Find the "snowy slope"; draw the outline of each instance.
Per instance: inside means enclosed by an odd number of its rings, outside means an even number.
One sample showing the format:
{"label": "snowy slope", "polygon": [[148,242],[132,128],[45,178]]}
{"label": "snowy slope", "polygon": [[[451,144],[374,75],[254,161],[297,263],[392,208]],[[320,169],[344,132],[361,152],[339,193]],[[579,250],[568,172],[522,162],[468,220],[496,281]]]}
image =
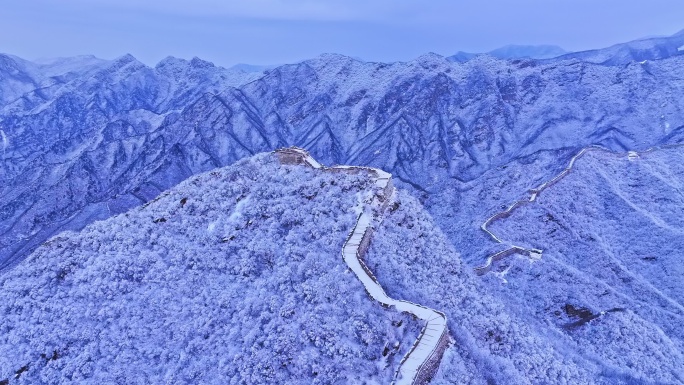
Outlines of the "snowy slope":
{"label": "snowy slope", "polygon": [[[683,223],[682,178],[683,174],[681,146],[640,153],[612,153],[600,150],[587,152],[576,161],[571,172],[540,194],[535,202],[518,208],[510,217],[494,222],[490,228],[498,236],[511,242],[545,250],[541,259],[531,264],[522,256],[512,256],[498,263],[494,271],[502,272],[507,285],[494,285],[510,305],[523,308],[528,313],[545,320],[548,327],[561,330],[587,353],[605,363],[606,370],[618,376],[656,383],[681,383],[684,379],[684,334],[681,326],[684,322],[684,267],[681,259]],[[495,274],[488,274],[488,279],[494,279]]]}
{"label": "snowy slope", "polygon": [[[495,58],[507,60],[524,59],[549,59],[561,56],[568,52],[560,47],[552,45],[507,45],[482,54],[491,56]],[[454,55],[448,57],[449,60],[459,62],[463,62],[471,59],[480,54],[459,51],[459,52]]]}
{"label": "snowy slope", "polygon": [[[306,148],[324,164],[368,165],[392,172],[395,182],[414,191],[469,265],[477,266],[497,248],[479,228],[486,218],[560,171],[579,149],[595,143],[619,152],[681,141],[684,124],[684,57],[680,55],[645,63],[633,62],[623,66],[593,64],[576,59],[505,61],[483,56],[457,64],[432,53],[405,63],[371,63],[329,53],[307,61],[252,74],[221,69],[199,59],[187,60],[168,58],[151,69],[129,56],[97,65],[46,92],[38,88],[0,107],[0,128],[7,138],[0,169],[0,266],[10,266],[50,236],[63,229],[78,229],[97,219],[103,219],[144,203],[193,174],[230,164],[252,154],[293,144]],[[26,72],[3,71],[0,88],[11,85]],[[31,82],[19,83],[30,88]]]}
{"label": "snowy slope", "polygon": [[[424,324],[419,336],[401,361],[392,383],[398,385],[411,385],[429,382],[439,367],[444,352],[451,343],[446,316],[441,312],[413,302],[393,298],[387,295],[382,285],[368,268],[365,261],[369,243],[372,242],[374,227],[385,218],[386,207],[396,204],[395,198],[396,193],[390,174],[378,169],[346,166],[324,167],[302,148],[293,147],[276,151],[279,158],[284,164],[298,164],[331,173],[369,173],[373,179],[378,191],[372,199],[366,200],[355,208],[359,212],[356,223],[346,240],[342,250],[343,259],[349,268],[357,277],[370,297],[386,308],[411,315],[416,319],[420,319]],[[386,252],[393,253],[394,249],[388,248]]]}
{"label": "snowy slope", "polygon": [[659,37],[642,39],[626,43],[618,44],[607,48],[580,52],[574,52],[559,57],[555,60],[565,60],[573,58],[586,62],[609,65],[625,65],[632,62],[639,62],[649,60],[656,60],[681,55],[681,50],[677,49],[684,44],[684,29],[678,33],[674,35],[666,37]]}
{"label": "snowy slope", "polygon": [[408,315],[386,310],[367,296],[362,285],[341,258],[342,246],[357,218],[357,208],[376,193],[375,181],[367,174],[330,173],[299,166],[281,166],[272,154],[261,154],[233,165],[191,178],[144,207],[88,226],[81,233],[65,232],[39,247],[30,257],[0,278],[0,381],[10,378],[10,384],[31,384],[77,382],[83,384],[120,383],[238,383],[269,384],[390,383],[400,361],[418,335],[419,325]]}
{"label": "snowy slope", "polygon": [[[260,75],[231,72],[202,61],[169,58],[150,69],[128,55],[99,66],[92,75],[80,76],[58,87],[48,95],[33,91],[0,109],[0,127],[9,139],[0,171],[0,192],[5,198],[0,205],[0,261],[17,260],[57,229],[79,228],[96,218],[105,218],[146,201],[193,174],[229,164],[255,153],[293,144],[307,148],[323,163],[369,165],[393,172],[396,181],[406,183],[429,198],[426,204],[442,227],[452,221],[454,212],[441,210],[464,201],[480,202],[474,208],[487,212],[463,213],[460,224],[470,223],[472,216],[486,215],[519,190],[517,185],[500,193],[495,190],[513,182],[502,167],[517,162],[522,175],[549,176],[578,148],[597,143],[615,150],[634,149],[681,140],[684,76],[681,56],[641,64],[635,63],[622,67],[587,64],[574,59],[560,62],[510,62],[482,56],[464,63],[454,63],[436,55],[426,55],[406,63],[369,63],[330,53],[302,63],[278,67]],[[465,227],[463,235],[471,238],[480,236],[478,225]],[[453,238],[455,244],[473,245],[477,243]]]}
{"label": "snowy slope", "polygon": [[[0,377],[13,383],[108,382],[224,383],[230,379],[238,383],[388,383],[419,332],[413,318],[378,306],[340,256],[354,236],[348,236],[365,204],[381,198],[386,185],[366,173],[331,172],[300,166],[281,166],[272,154],[262,154],[189,179],[145,206],[87,227],[81,233],[61,233],[0,278],[0,304],[4,317],[0,323]],[[418,200],[399,190],[386,205],[364,258],[387,295],[444,310],[455,344],[446,351],[432,384],[550,383],[595,384],[674,383],[682,382],[681,286],[677,254],[682,202],[677,201],[682,153],[678,148],[629,156],[594,152],[578,159],[572,172],[510,217],[492,224],[492,230],[505,239],[545,249],[543,258],[533,263],[517,257],[509,258],[493,272],[477,278]],[[617,212],[604,210],[607,201]]]}
{"label": "snowy slope", "polygon": [[[561,188],[564,181],[546,191],[548,204],[541,204],[532,212],[520,211],[519,215],[504,220],[501,234],[515,241],[545,248],[541,261],[534,262],[514,256],[498,267],[507,272],[503,276],[490,273],[482,277],[475,277],[470,266],[465,264],[430,217],[426,215],[417,201],[403,193],[376,233],[368,255],[369,266],[381,282],[386,282],[387,293],[445,311],[456,343],[444,357],[434,384],[628,384],[643,383],[676,384],[683,382],[684,365],[682,339],[681,261],[676,261],[678,240],[659,238],[644,242],[643,220],[628,227],[616,226],[612,220],[587,226],[602,211],[601,200],[596,201],[588,181],[580,178],[579,172],[570,174],[581,190],[563,197],[565,208],[559,213],[551,199],[556,187]],[[624,231],[629,238],[616,238],[609,256],[603,249],[578,249],[579,237],[590,229],[618,234]],[[682,162],[680,154],[675,158],[659,159],[646,168],[657,166],[659,177],[676,174],[678,170],[665,166],[671,161]],[[675,200],[667,211],[681,211],[682,202]],[[573,210],[586,206],[586,217],[574,215]],[[545,220],[550,209],[561,224]],[[578,219],[573,229],[563,229],[569,225],[566,218]],[[398,249],[397,255],[389,255],[384,251],[390,246]],[[650,246],[650,250],[641,254],[632,250]],[[609,215],[637,217],[624,212]],[[644,191],[643,202],[652,197]],[[611,163],[607,170],[616,170]],[[666,255],[656,254],[661,249]],[[606,159],[600,158],[601,167]]]}

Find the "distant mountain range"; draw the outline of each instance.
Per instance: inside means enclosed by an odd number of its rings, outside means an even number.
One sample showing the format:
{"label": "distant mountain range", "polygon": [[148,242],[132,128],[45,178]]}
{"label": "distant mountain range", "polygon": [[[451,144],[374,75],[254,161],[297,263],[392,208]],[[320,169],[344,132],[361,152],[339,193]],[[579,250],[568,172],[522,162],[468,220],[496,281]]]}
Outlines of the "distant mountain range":
{"label": "distant mountain range", "polygon": [[458,62],[463,62],[471,59],[479,55],[488,55],[500,59],[548,59],[558,57],[569,53],[560,47],[552,45],[509,45],[481,54],[464,52],[460,51],[447,59]]}
{"label": "distant mountain range", "polygon": [[[433,200],[447,191],[461,191],[479,177],[500,174],[498,167],[529,156],[540,158],[540,151],[563,152],[596,143],[617,150],[636,148],[677,140],[682,134],[682,95],[679,91],[681,54],[647,63],[632,62],[628,66],[598,65],[574,57],[516,62],[480,56],[458,64],[437,55],[427,55],[407,63],[369,63],[330,53],[298,64],[281,66],[261,73],[222,68],[196,58],[189,61],[170,57],[150,68],[128,55],[109,62],[88,57],[33,63],[7,55],[0,56],[0,128],[4,137],[0,190],[5,198],[0,209],[0,261],[17,260],[56,231],[67,228],[77,229],[97,218],[104,218],[142,203],[194,173],[225,165],[254,153],[293,144],[306,148],[326,163],[369,164],[394,172],[398,178]],[[615,47],[591,54],[609,56]],[[540,167],[554,169],[552,158]],[[618,46],[644,46],[643,41]]]}
{"label": "distant mountain range", "polygon": [[278,65],[256,65],[241,63],[230,67],[231,70],[238,70],[249,73],[256,72],[264,72],[264,71],[278,67]]}
{"label": "distant mountain range", "polygon": [[449,60],[460,62],[468,61],[479,55],[486,55],[505,60],[528,59],[566,60],[574,58],[584,62],[608,65],[625,65],[633,61],[655,60],[680,55],[684,49],[684,30],[676,34],[668,37],[647,38],[615,45],[607,48],[577,52],[567,52],[558,46],[548,45],[531,46],[521,45],[510,45],[481,54],[460,52],[448,57]]}
{"label": "distant mountain range", "polygon": [[[593,51],[563,54],[553,58],[531,58],[554,55],[559,49],[514,47],[461,60],[428,54],[408,62],[373,63],[333,54],[274,68],[222,68],[197,58],[186,60],[170,57],[150,68],[129,55],[112,60],[84,57],[32,62],[9,55],[0,55],[0,267],[10,272],[37,248],[47,270],[60,267],[44,260],[47,240],[66,229],[74,231],[144,205],[188,178],[278,148],[297,144],[323,163],[372,166],[392,172],[394,183],[410,195],[395,210],[376,244],[403,237],[411,239],[421,252],[406,247],[386,257],[370,248],[369,265],[392,291],[458,318],[449,328],[461,337],[435,381],[447,383],[460,376],[468,383],[544,383],[561,376],[571,383],[681,383],[683,339],[676,327],[683,319],[676,237],[682,230],[676,219],[681,175],[677,151],[654,153],[650,161],[638,154],[651,147],[684,143],[684,32],[670,37],[640,40]],[[571,158],[586,146],[597,146],[620,155],[580,158],[576,172],[547,191],[558,204],[530,206],[495,223],[503,241],[496,243],[480,225],[564,170]],[[514,255],[478,279],[469,271],[517,243],[543,251],[539,260]],[[615,232],[625,232],[631,245],[649,236],[651,248],[621,247]],[[450,296],[473,282],[481,289],[458,298]],[[458,283],[448,283],[449,261],[456,260]],[[475,306],[479,315],[472,320],[458,311],[463,306]],[[431,249],[424,239],[440,239],[428,260],[417,257]],[[410,274],[425,285],[406,287]],[[17,271],[38,275],[26,262]],[[81,250],[91,244],[76,236]],[[387,372],[367,369],[384,380]],[[22,358],[41,353],[24,351]]]}

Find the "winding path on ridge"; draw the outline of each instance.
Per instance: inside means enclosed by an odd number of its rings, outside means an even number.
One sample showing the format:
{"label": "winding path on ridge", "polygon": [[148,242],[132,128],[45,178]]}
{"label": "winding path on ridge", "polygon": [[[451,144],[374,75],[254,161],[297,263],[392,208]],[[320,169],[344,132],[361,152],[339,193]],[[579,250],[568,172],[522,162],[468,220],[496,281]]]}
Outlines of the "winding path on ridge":
{"label": "winding path on ridge", "polygon": [[345,166],[325,167],[312,158],[308,152],[300,148],[292,147],[274,151],[282,164],[299,164],[326,171],[337,172],[356,172],[364,170],[375,176],[375,184],[382,190],[382,195],[375,195],[373,201],[359,214],[356,224],[347,238],[342,250],[343,260],[362,283],[369,296],[387,308],[393,308],[397,311],[408,313],[426,322],[409,352],[403,358],[395,374],[393,384],[400,385],[425,384],[429,382],[439,366],[443,354],[450,341],[446,317],[443,313],[417,304],[389,297],[363,260],[369,246],[373,230],[373,222],[382,221],[382,217],[376,218],[372,213],[371,207],[380,208],[378,216],[382,216],[384,209],[395,192],[391,180],[391,174],[375,168]]}
{"label": "winding path on ridge", "polygon": [[[625,153],[614,152],[600,146],[593,145],[584,148],[572,157],[566,168],[560,173],[551,179],[528,191],[530,195],[528,199],[519,200],[510,205],[503,211],[497,213],[488,218],[481,226],[481,230],[488,234],[495,242],[502,244],[509,244],[509,247],[488,257],[483,265],[474,268],[476,274],[481,275],[488,273],[496,262],[514,254],[520,254],[534,260],[540,259],[542,255],[542,250],[515,245],[501,239],[488,228],[493,222],[507,218],[517,209],[525,205],[535,202],[537,198],[543,191],[556,184],[571,172],[577,160],[590,151],[600,151],[619,156],[624,156]],[[626,152],[627,158],[632,161],[637,159],[641,156],[659,149],[663,149],[683,147],[684,144],[673,144],[648,148],[648,149],[642,152],[630,151]]]}

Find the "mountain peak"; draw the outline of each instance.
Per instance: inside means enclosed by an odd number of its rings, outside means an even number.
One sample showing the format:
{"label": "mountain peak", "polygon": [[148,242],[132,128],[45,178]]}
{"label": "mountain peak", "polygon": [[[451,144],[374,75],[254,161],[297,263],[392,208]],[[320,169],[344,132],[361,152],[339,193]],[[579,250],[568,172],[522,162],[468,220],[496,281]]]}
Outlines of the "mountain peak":
{"label": "mountain peak", "polygon": [[179,58],[172,56],[167,56],[156,64],[155,68],[157,68],[157,69],[166,67],[171,66],[183,66],[188,64],[188,61],[185,59]]}
{"label": "mountain peak", "polygon": [[319,55],[312,59],[314,61],[337,62],[355,61],[352,57],[341,54],[333,53],[323,53]]}
{"label": "mountain peak", "polygon": [[118,62],[130,62],[137,61],[137,60],[132,54],[128,53],[127,53],[115,59],[114,60]]}
{"label": "mountain peak", "polygon": [[560,47],[555,45],[508,45],[491,51],[488,54],[497,58],[504,59],[521,59],[525,58],[538,59],[545,59],[557,57],[567,53],[567,51]]}
{"label": "mountain peak", "polygon": [[427,53],[419,56],[414,60],[419,61],[441,61],[445,60],[445,57],[439,54],[433,52],[429,52]]}
{"label": "mountain peak", "polygon": [[558,46],[552,45],[513,45],[508,45],[483,53],[472,53],[460,51],[448,58],[448,60],[462,62],[467,61],[479,55],[487,55],[499,59],[507,60],[520,59],[549,59],[561,56],[569,52]]}
{"label": "mountain peak", "polygon": [[144,66],[145,65],[132,55],[130,54],[125,54],[113,60],[112,63],[115,66],[124,66],[132,64],[140,65]]}
{"label": "mountain peak", "polygon": [[189,62],[192,67],[196,68],[200,68],[204,69],[209,68],[214,68],[215,66],[214,64],[208,61],[206,61],[197,57],[193,57]]}
{"label": "mountain peak", "polygon": [[419,65],[424,68],[430,68],[434,69],[441,66],[449,63],[449,60],[444,57],[444,56],[431,52],[430,53],[424,54],[411,61],[411,62]]}

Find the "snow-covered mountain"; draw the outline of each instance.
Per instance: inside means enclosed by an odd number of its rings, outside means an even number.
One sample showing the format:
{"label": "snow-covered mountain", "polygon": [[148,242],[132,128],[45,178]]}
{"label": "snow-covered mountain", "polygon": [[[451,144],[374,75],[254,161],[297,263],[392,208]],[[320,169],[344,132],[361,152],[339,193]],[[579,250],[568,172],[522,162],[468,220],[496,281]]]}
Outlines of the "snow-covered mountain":
{"label": "snow-covered mountain", "polygon": [[261,383],[326,384],[340,382],[390,383],[401,358],[411,347],[421,328],[409,315],[389,311],[369,299],[355,276],[348,272],[339,252],[354,223],[360,206],[374,191],[372,180],[365,174],[328,173],[297,166],[280,166],[273,154],[262,154],[230,166],[193,177],[143,207],[88,226],[81,233],[65,232],[38,248],[31,257],[0,277],[0,331],[0,380],[9,379],[12,384],[48,384],[74,382],[82,384],[125,383]]}
{"label": "snow-covered mountain", "polygon": [[[389,214],[375,235],[368,257],[370,267],[391,294],[443,310],[450,321],[449,327],[455,342],[445,356],[433,384],[637,384],[641,383],[680,384],[684,373],[681,296],[669,291],[662,293],[659,289],[681,287],[681,261],[677,261],[673,251],[663,259],[646,261],[636,265],[623,265],[624,259],[615,260],[620,244],[614,243],[615,254],[606,255],[596,248],[576,249],[577,231],[587,224],[569,230],[564,242],[553,244],[553,238],[545,238],[546,232],[537,232],[539,217],[523,222],[508,219],[516,228],[516,235],[541,240],[533,245],[545,248],[543,257],[538,262],[516,254],[496,264],[498,270],[475,278],[463,254],[455,255],[444,235],[438,230],[416,201],[404,198],[397,210]],[[386,248],[401,244],[398,254],[385,253]],[[663,277],[669,279],[653,287],[649,283]],[[643,265],[649,263],[650,273],[639,272]],[[680,266],[669,271],[669,261]],[[648,235],[633,228],[632,234]],[[597,230],[606,223],[593,223]],[[572,257],[564,253],[574,248]],[[618,226],[610,230],[618,232],[623,228]],[[627,259],[636,260],[644,255],[638,255]]]}
{"label": "snow-covered mountain", "polygon": [[565,61],[571,59],[577,59],[583,62],[596,64],[621,66],[634,62],[663,59],[674,56],[681,55],[684,50],[684,30],[670,36],[646,38],[619,44],[606,48],[574,52],[568,52],[560,47],[552,45],[509,45],[484,53],[472,53],[460,51],[453,55],[448,57],[449,60],[457,62],[465,62],[479,56],[485,55],[504,60],[538,59],[552,61]]}
{"label": "snow-covered mountain", "polygon": [[511,307],[521,307],[536,318],[545,319],[549,325],[567,329],[567,335],[588,354],[606,361],[606,369],[637,383],[644,382],[676,384],[684,382],[684,270],[682,258],[682,239],[684,206],[682,188],[684,172],[682,146],[649,151],[612,154],[604,150],[588,151],[576,159],[570,172],[539,194],[535,202],[520,206],[508,217],[492,223],[490,230],[508,242],[544,250],[541,259],[533,263],[517,254],[502,260],[487,275],[489,280],[497,276],[508,281],[506,285],[492,285]]}
{"label": "snow-covered mountain", "polygon": [[[268,150],[294,145],[308,149],[321,163],[369,166],[392,172],[394,184],[404,189],[377,232],[368,252],[368,263],[389,294],[445,312],[456,345],[446,351],[434,381],[444,383],[549,383],[560,377],[570,383],[681,383],[682,341],[677,329],[682,314],[676,274],[677,199],[679,180],[677,150],[643,153],[647,148],[683,142],[684,128],[684,56],[678,48],[681,33],[669,38],[642,40],[588,53],[543,60],[528,59],[502,60],[482,54],[460,63],[431,53],[408,62],[372,63],[332,54],[259,72],[220,68],[203,60],[166,58],[152,69],[129,55],[108,62],[90,57],[32,62],[0,54],[0,265],[4,292],[16,299],[4,312],[33,320],[21,302],[29,298],[35,311],[57,311],[30,295],[30,274],[46,280],[63,259],[87,257],[86,277],[101,267],[102,255],[124,265],[132,261],[110,238],[124,228],[160,229],[174,221],[161,214],[144,223],[146,217],[181,209],[182,190],[209,197],[228,189],[195,176]],[[29,346],[1,366],[8,377],[30,364],[40,374],[57,364],[50,354],[60,355],[66,341],[87,346],[75,333]],[[87,303],[101,305],[92,295],[118,284],[114,303],[123,303],[128,277],[148,265],[141,259],[138,270],[92,282],[73,293],[50,281],[40,295],[86,295]],[[421,327],[407,320],[401,333],[374,317],[372,333],[390,333],[365,346],[407,346]],[[369,368],[356,377],[388,382],[397,363],[370,359],[354,341],[351,348]],[[205,211],[188,213],[188,228],[174,230],[182,242],[192,234],[211,234],[205,215],[221,207],[230,213],[234,206],[212,206],[206,201]],[[238,164],[259,177],[286,178],[280,168],[261,155]],[[264,219],[264,235],[285,250],[300,241],[276,231],[282,224]],[[218,246],[202,238],[186,240],[209,263],[216,262]],[[657,257],[640,248],[620,246],[616,233],[638,241],[647,230]],[[78,231],[91,224],[84,232],[59,235],[75,242],[73,255],[53,248],[50,238],[64,230]],[[152,380],[165,378],[156,355],[137,356]],[[265,362],[275,344],[247,354],[247,342],[234,348],[251,362]],[[577,170],[564,171],[578,151],[594,144],[621,156],[616,164],[607,153],[590,151],[576,160]],[[341,227],[326,233],[324,254],[339,253],[337,237],[350,229]],[[187,179],[206,181],[200,187],[186,181],[173,192],[144,208],[137,208]],[[254,382],[303,372],[262,370]],[[507,212],[513,201],[526,200],[550,184],[532,204]],[[360,303],[363,289],[353,306],[381,318],[388,314]],[[126,239],[133,245],[151,244],[143,231]],[[184,294],[155,281],[151,287],[182,298]],[[352,204],[346,192],[333,191],[330,199]],[[248,268],[250,259],[233,250],[229,256]],[[41,335],[41,326],[29,322],[21,332]],[[135,286],[139,305],[148,306],[145,289]],[[138,317],[135,309],[118,309],[120,318]],[[646,205],[643,194],[658,198],[662,206]],[[565,184],[574,183],[571,195],[555,194]],[[107,325],[97,326],[111,339],[118,335]],[[317,177],[308,169],[293,184]],[[348,213],[339,207],[339,226],[346,225]],[[157,334],[137,331],[136,338],[157,339]],[[275,193],[258,207],[286,198]],[[540,210],[553,195],[548,218]],[[110,254],[89,250],[92,241]],[[121,351],[123,369],[132,353]],[[65,324],[76,316],[59,311]],[[617,353],[637,344],[631,356]],[[352,310],[342,307],[338,316],[347,318]],[[249,178],[233,168],[222,172]],[[10,270],[34,250],[30,260]],[[576,214],[579,202],[590,210]],[[160,234],[169,247],[176,241]],[[180,263],[170,272],[181,276]],[[350,190],[364,188],[358,179]],[[614,203],[620,214],[606,211]],[[310,233],[292,233],[307,240]],[[209,360],[214,370],[223,364]],[[113,373],[99,367],[103,377]],[[650,157],[663,160],[638,163]]]}
{"label": "snow-covered mountain", "polygon": [[[339,255],[356,221],[369,203],[381,197],[382,207],[371,208],[378,219],[366,257],[371,273],[390,296],[437,308],[446,314],[452,341],[441,360],[432,384],[549,383],[597,384],[646,383],[675,383],[681,380],[681,348],[675,307],[638,303],[639,292],[599,294],[596,282],[571,286],[552,271],[544,271],[545,291],[528,288],[539,272],[557,264],[555,257],[531,265],[525,260],[511,260],[504,286],[494,273],[477,278],[418,201],[405,191],[385,192],[368,173],[315,169],[301,165],[283,165],[271,153],[253,156],[228,167],[193,176],[146,205],[86,227],[80,232],[65,232],[39,247],[30,257],[0,277],[0,331],[0,380],[10,384],[77,383],[243,383],[266,384],[389,383],[419,334],[419,320],[375,302]],[[648,260],[655,275],[661,260]],[[570,279],[589,280],[590,274],[577,274]],[[610,331],[621,330],[622,338],[614,338]],[[594,316],[592,328],[580,328]]]}
{"label": "snow-covered mountain", "polygon": [[659,37],[642,39],[622,44],[617,44],[608,48],[579,52],[570,53],[557,59],[563,60],[574,58],[585,62],[596,63],[607,65],[627,65],[628,63],[662,59],[683,54],[684,40],[684,29],[677,34],[667,37]]}
{"label": "snow-covered mountain", "polygon": [[[146,180],[139,173],[147,174],[158,166],[152,161],[169,150],[164,142],[175,141],[172,137],[164,138],[159,129],[167,118],[173,119],[182,110],[203,97],[252,80],[262,75],[234,70],[226,70],[196,58],[190,61],[170,57],[163,60],[154,68],[149,68],[129,55],[113,61],[95,61],[87,57],[82,68],[67,60],[53,61],[47,64],[34,64],[8,56],[0,56],[4,64],[0,77],[0,99],[4,100],[0,121],[0,134],[2,138],[2,166],[0,170],[0,189],[4,198],[0,204],[0,263],[5,264],[12,255],[21,254],[43,241],[58,229],[79,228],[95,219],[102,219],[144,202],[188,176],[168,174],[165,181]],[[68,71],[60,74],[57,69]]]}
{"label": "snow-covered mountain", "polygon": [[[549,59],[561,56],[568,53],[567,51],[558,46],[552,45],[508,45],[485,53],[483,54],[500,59]],[[447,58],[452,61],[463,62],[469,60],[481,54],[460,51],[455,54]]]}
{"label": "snow-covered mountain", "polygon": [[[169,57],[151,69],[129,56],[59,76],[38,76],[26,62],[5,55],[1,86],[6,103],[0,110],[0,127],[4,140],[0,173],[0,259],[7,265],[61,229],[77,229],[93,220],[105,218],[145,202],[192,174],[232,163],[250,154],[294,144],[307,148],[322,162],[367,165],[385,169],[430,199],[426,203],[440,224],[457,222],[468,226],[452,238],[458,246],[467,237],[481,236],[471,218],[485,215],[513,195],[555,172],[572,153],[589,144],[600,144],[615,150],[636,149],[679,140],[684,124],[682,85],[682,56],[618,67],[586,63],[573,59],[550,62],[530,61],[514,62],[482,57],[458,64],[436,55],[428,55],[406,63],[368,63],[337,55],[325,55],[302,63],[278,67],[263,74],[226,70],[197,59],[186,61]],[[441,210],[477,199],[476,212]],[[534,177],[534,181],[511,174],[513,169]]]}

